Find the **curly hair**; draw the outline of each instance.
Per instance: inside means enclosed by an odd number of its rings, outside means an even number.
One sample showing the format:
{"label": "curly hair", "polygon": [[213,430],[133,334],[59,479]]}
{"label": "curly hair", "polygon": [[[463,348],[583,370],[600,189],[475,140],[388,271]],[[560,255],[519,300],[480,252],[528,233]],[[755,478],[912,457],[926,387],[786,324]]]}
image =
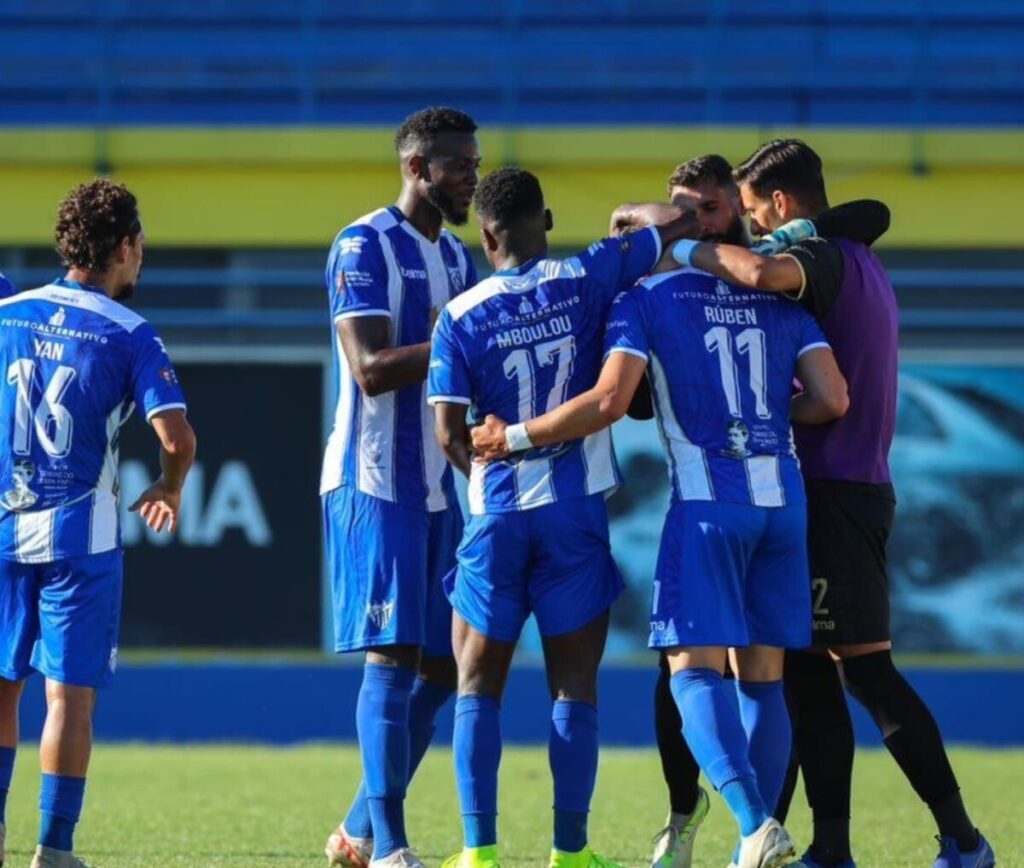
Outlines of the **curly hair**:
{"label": "curly hair", "polygon": [[721,188],[731,188],[735,186],[732,174],[732,167],[724,157],[716,154],[710,154],[696,157],[677,166],[668,180],[667,187],[669,195],[675,187],[691,187],[699,183],[712,182]]}
{"label": "curly hair", "polygon": [[116,184],[106,179],[99,178],[78,186],[67,195],[60,205],[55,232],[56,249],[65,267],[101,273],[107,269],[118,246],[124,238],[134,239],[141,230],[136,197],[122,184]]}
{"label": "curly hair", "polygon": [[502,227],[507,227],[514,224],[523,218],[533,216],[544,210],[544,200],[540,183],[536,176],[521,168],[508,166],[492,171],[481,181],[475,192],[473,202],[478,215],[485,220],[492,221]]}
{"label": "curly hair", "polygon": [[477,129],[477,124],[470,116],[458,110],[447,107],[429,107],[408,116],[395,133],[394,144],[396,150],[400,155],[412,150],[429,151],[434,145],[439,135],[446,132],[474,133]]}

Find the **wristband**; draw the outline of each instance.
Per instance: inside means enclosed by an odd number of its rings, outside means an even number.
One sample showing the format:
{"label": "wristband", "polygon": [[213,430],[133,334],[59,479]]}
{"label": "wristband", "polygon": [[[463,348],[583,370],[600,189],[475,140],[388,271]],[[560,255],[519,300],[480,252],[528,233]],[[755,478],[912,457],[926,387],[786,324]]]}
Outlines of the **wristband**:
{"label": "wristband", "polygon": [[691,257],[694,249],[700,242],[696,240],[688,239],[684,239],[676,242],[672,250],[672,255],[676,262],[684,266],[692,267]]}
{"label": "wristband", "polygon": [[507,448],[510,453],[527,450],[532,448],[532,443],[527,432],[525,422],[513,425],[507,426],[505,435]]}

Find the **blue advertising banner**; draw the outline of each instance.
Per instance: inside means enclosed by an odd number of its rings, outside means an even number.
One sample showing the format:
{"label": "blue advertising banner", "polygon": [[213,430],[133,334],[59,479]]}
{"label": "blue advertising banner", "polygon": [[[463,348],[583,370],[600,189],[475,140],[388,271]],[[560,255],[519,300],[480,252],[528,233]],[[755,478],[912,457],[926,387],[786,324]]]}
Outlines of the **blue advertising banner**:
{"label": "blue advertising banner", "polygon": [[[901,368],[896,438],[890,455],[898,503],[895,528],[889,547],[892,590],[894,644],[898,651],[1000,654],[1024,654],[1024,438],[1024,366],[904,364]],[[607,659],[645,658],[652,579],[669,491],[665,459],[655,422],[625,420],[615,426],[615,445],[626,483],[610,500],[613,551],[627,581],[627,588],[614,610]],[[529,650],[540,650],[532,633],[527,639]]]}

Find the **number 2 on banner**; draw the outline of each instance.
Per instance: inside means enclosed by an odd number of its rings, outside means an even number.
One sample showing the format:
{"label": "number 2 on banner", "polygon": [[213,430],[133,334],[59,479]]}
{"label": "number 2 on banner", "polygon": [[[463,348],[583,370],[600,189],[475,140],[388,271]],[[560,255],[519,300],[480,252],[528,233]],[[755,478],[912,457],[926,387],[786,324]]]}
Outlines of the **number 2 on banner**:
{"label": "number 2 on banner", "polygon": [[[549,412],[564,403],[567,387],[575,352],[575,340],[571,335],[559,339],[535,345],[536,364],[540,367],[546,367],[553,364],[557,365],[554,385],[548,394],[544,412]],[[533,411],[535,391],[534,362],[532,353],[526,349],[512,351],[506,358],[503,366],[506,378],[518,380],[518,421],[528,420],[534,417]]]}
{"label": "number 2 on banner", "polygon": [[36,363],[30,359],[19,359],[10,365],[7,372],[7,383],[17,388],[13,452],[19,455],[30,455],[33,428],[42,448],[53,458],[65,458],[71,450],[73,430],[73,419],[71,413],[60,402],[76,375],[75,369],[67,366],[59,366],[47,386],[37,407],[33,410],[33,391]]}
{"label": "number 2 on banner", "polygon": [[[771,419],[771,412],[767,404],[767,362],[764,331],[756,328],[748,328],[739,333],[735,340],[736,352],[749,355],[749,384],[755,398],[755,412],[759,419]],[[731,333],[723,326],[715,326],[705,333],[705,345],[709,352],[717,353],[722,384],[730,414],[736,418],[742,418],[741,393],[736,363],[733,354],[733,341]]]}

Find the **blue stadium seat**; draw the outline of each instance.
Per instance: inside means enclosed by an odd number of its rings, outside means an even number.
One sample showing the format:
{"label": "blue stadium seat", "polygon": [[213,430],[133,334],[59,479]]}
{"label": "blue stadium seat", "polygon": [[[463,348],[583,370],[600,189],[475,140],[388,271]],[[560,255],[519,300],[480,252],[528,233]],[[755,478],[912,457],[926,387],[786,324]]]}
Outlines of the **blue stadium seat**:
{"label": "blue stadium seat", "polygon": [[697,0],[684,4],[660,0],[511,0],[502,4],[482,4],[475,0],[407,0],[400,8],[374,0],[249,0],[244,5],[227,0],[9,0],[0,7],[0,122],[157,123],[386,123],[426,102],[448,102],[466,107],[486,122],[547,123],[893,123],[1001,125],[1020,122],[1024,103],[1024,1],[974,0],[968,5],[910,0],[793,0],[759,11],[738,0]]}

